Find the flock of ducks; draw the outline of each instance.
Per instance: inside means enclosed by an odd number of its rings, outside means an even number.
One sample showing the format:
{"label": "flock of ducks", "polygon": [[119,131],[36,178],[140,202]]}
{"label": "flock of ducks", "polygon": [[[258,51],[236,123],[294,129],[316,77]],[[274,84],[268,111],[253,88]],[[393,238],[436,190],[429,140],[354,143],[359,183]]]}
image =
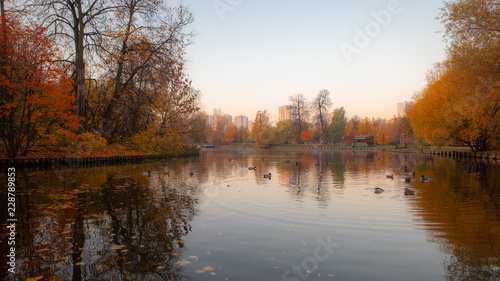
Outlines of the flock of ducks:
{"label": "flock of ducks", "polygon": [[[407,187],[405,187],[404,191],[404,195],[406,196],[410,196],[415,195],[415,191]],[[413,177],[414,179],[415,177],[415,172],[411,172],[408,177],[405,177],[405,182],[407,183],[411,183]],[[433,182],[435,181],[427,176],[421,175],[421,181],[424,182],[435,183]],[[383,192],[385,190],[379,187],[375,187],[374,189],[374,193],[379,194]],[[151,171],[146,171],[148,172],[142,172],[142,175],[145,176],[150,177],[151,175]],[[271,173],[268,173],[263,176],[265,178],[271,179],[272,175]],[[386,178],[394,179],[394,174],[389,174],[391,175],[386,175]],[[254,167],[248,167],[248,170],[257,170],[257,167],[253,166]],[[260,161],[264,161],[266,157],[261,157],[263,158],[257,159]],[[192,177],[194,174],[192,171],[188,174]],[[227,161],[233,161],[230,157]],[[290,160],[286,160],[287,163],[290,163]],[[298,161],[294,164],[298,165]],[[405,165],[405,170],[406,172],[407,168]],[[168,174],[169,175],[167,171],[166,174]]]}
{"label": "flock of ducks", "polygon": [[[415,191],[407,187],[405,187],[404,191],[404,195],[407,196],[415,195]],[[415,177],[415,172],[411,172],[408,177],[405,177],[405,182],[407,183],[411,183],[413,177],[414,179]],[[422,175],[421,177],[421,181],[423,182],[434,183],[434,180],[430,178],[427,176]],[[379,194],[385,191],[383,189],[379,187],[375,187],[374,192],[374,193]],[[390,174],[392,175],[386,175],[386,178],[394,179],[394,174]],[[406,171],[406,166],[405,169]]]}

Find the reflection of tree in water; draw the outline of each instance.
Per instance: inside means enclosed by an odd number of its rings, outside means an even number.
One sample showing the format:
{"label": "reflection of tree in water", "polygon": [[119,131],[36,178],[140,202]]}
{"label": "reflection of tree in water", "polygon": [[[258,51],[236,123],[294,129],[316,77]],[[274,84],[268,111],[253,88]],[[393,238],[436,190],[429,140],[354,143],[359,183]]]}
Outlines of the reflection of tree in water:
{"label": "reflection of tree in water", "polygon": [[346,165],[345,166],[343,155],[344,157],[345,153],[332,153],[334,154],[330,154],[330,156],[328,160],[329,162],[329,166],[332,172],[332,176],[334,181],[334,187],[340,189],[342,189],[345,181],[345,177]]}
{"label": "reflection of tree in water", "polygon": [[416,180],[415,185],[418,195],[413,202],[417,210],[416,215],[429,234],[430,241],[440,244],[440,250],[450,256],[444,262],[444,269],[447,280],[500,280],[500,274],[500,214],[499,203],[500,193],[500,173],[498,165],[489,165],[484,162],[463,160],[441,159],[437,158],[431,161],[426,157],[417,168],[422,174],[429,175],[435,180],[436,184],[423,183]]}
{"label": "reflection of tree in water", "polygon": [[195,214],[195,199],[180,186],[173,184],[167,187],[162,185],[153,177],[149,178],[140,175],[144,167],[127,167],[105,167],[67,171],[59,178],[49,177],[50,171],[33,176],[29,176],[20,184],[30,187],[29,201],[19,203],[27,210],[17,213],[23,222],[18,229],[17,259],[21,272],[15,276],[11,275],[5,280],[25,280],[29,277],[43,276],[47,281],[54,275],[64,280],[185,280],[182,267],[176,263],[184,248],[182,238],[191,231],[190,222]]}
{"label": "reflection of tree in water", "polygon": [[152,188],[147,185],[139,185],[132,178],[123,178],[109,177],[107,181],[103,186],[103,207],[111,220],[111,234],[114,253],[112,253],[116,258],[107,259],[105,264],[109,264],[108,272],[103,271],[103,275],[108,277],[120,275],[135,280],[182,280],[182,269],[175,264],[184,247],[181,238],[191,231],[189,223],[194,214],[194,201],[190,196],[177,192],[173,189],[163,189],[162,196],[154,197]]}
{"label": "reflection of tree in water", "polygon": [[298,154],[294,156],[290,166],[291,171],[290,182],[290,195],[296,198],[301,198],[304,196],[305,192],[309,187],[309,181],[307,175],[310,171],[312,159],[309,154]]}

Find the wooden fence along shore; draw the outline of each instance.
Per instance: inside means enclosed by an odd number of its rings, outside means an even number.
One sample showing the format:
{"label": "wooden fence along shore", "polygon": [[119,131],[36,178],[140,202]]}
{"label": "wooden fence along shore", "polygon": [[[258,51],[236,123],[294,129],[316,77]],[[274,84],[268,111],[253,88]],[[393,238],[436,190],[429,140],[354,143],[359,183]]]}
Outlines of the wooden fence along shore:
{"label": "wooden fence along shore", "polygon": [[[213,148],[232,149],[238,148],[243,149],[260,149],[283,150],[316,150],[339,151],[381,151],[397,153],[419,153],[419,152],[411,150],[382,149],[375,147],[356,147],[346,146],[332,147],[324,146],[326,147],[318,146],[272,146],[268,147],[242,146],[234,146],[228,145],[226,146],[216,146]],[[459,158],[483,159],[488,160],[499,160],[500,153],[491,153],[452,151],[428,151],[424,153],[435,156]]]}
{"label": "wooden fence along shore", "polygon": [[259,149],[282,150],[328,150],[332,151],[336,150],[341,151],[373,151],[378,150],[374,147],[358,147],[354,148],[349,146],[338,147],[318,146],[276,146],[265,147],[249,146],[235,146],[227,145],[225,146],[215,146],[214,149]]}
{"label": "wooden fence along shore", "polygon": [[456,158],[468,158],[479,159],[494,160],[498,160],[499,154],[500,153],[490,153],[472,152],[450,151],[429,151],[428,154],[435,156],[449,157]]}
{"label": "wooden fence along shore", "polygon": [[[84,167],[91,166],[111,165],[133,163],[180,157],[196,156],[198,153],[190,152],[192,153],[182,153],[155,155],[118,156],[104,157],[85,157],[77,158],[73,157],[51,158],[38,158],[16,159],[0,159],[0,167],[17,167],[44,168]],[[265,149],[278,150],[311,150],[334,151],[384,151],[398,153],[419,153],[414,151],[404,151],[388,150],[384,149],[380,150],[375,147],[363,147],[359,148],[347,147],[298,146],[272,146]],[[487,153],[473,152],[451,151],[429,151],[425,154],[444,157],[478,159],[493,160],[498,161],[500,153]],[[230,149],[264,149],[260,147],[250,146],[217,146],[213,148]]]}
{"label": "wooden fence along shore", "polygon": [[47,168],[51,168],[78,167],[99,166],[123,164],[134,163],[138,163],[163,159],[194,156],[199,155],[198,151],[189,153],[177,153],[157,155],[146,155],[124,156],[96,157],[83,157],[79,158],[73,157],[49,158],[37,158],[15,159],[0,159],[0,167],[17,167],[40,168],[42,169]]}

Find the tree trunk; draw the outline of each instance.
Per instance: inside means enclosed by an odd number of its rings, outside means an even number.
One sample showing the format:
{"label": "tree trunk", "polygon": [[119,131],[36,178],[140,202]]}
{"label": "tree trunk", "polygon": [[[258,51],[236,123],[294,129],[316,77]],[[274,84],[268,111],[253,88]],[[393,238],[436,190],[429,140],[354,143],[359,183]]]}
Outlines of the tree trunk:
{"label": "tree trunk", "polygon": [[128,39],[129,41],[131,27],[133,22],[134,8],[133,6],[130,10],[130,15],[128,20],[127,27],[124,39],[121,46],[120,55],[118,59],[116,76],[115,77],[113,95],[111,101],[107,105],[103,114],[102,136],[109,141],[113,140],[115,127],[114,122],[112,118],[115,106],[122,92],[123,88],[122,82],[123,78],[123,70],[125,58],[127,51]]}
{"label": "tree trunk", "polygon": [[85,109],[85,72],[84,49],[84,32],[85,26],[82,11],[82,6],[80,1],[77,1],[78,16],[74,25],[75,47],[75,87],[76,107],[77,105],[76,114],[83,118],[81,122],[82,127],[82,131],[86,131],[84,127],[86,114]]}

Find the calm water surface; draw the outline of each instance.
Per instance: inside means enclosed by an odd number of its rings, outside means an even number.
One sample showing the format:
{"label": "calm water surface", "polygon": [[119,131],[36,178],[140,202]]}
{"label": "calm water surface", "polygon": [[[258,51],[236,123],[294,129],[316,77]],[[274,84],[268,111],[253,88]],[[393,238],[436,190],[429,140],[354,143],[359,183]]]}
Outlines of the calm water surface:
{"label": "calm water surface", "polygon": [[[1,197],[0,280],[25,280],[30,277],[39,280],[472,280],[500,280],[500,167],[494,162],[446,159],[412,155],[382,153],[282,152],[243,150],[206,150],[198,157],[135,165],[23,172],[17,172],[17,219],[16,250],[17,274],[7,274],[6,215],[6,193],[3,187]],[[423,182],[414,178],[407,184],[404,179],[411,171],[434,178],[435,183]],[[404,196],[405,186],[415,190],[415,196]],[[384,193],[374,194],[374,187],[383,187]],[[6,170],[2,174],[2,186],[6,186]],[[387,174],[394,174],[394,179],[386,178]],[[150,178],[143,174],[151,170]],[[263,178],[270,172],[272,178]]]}

